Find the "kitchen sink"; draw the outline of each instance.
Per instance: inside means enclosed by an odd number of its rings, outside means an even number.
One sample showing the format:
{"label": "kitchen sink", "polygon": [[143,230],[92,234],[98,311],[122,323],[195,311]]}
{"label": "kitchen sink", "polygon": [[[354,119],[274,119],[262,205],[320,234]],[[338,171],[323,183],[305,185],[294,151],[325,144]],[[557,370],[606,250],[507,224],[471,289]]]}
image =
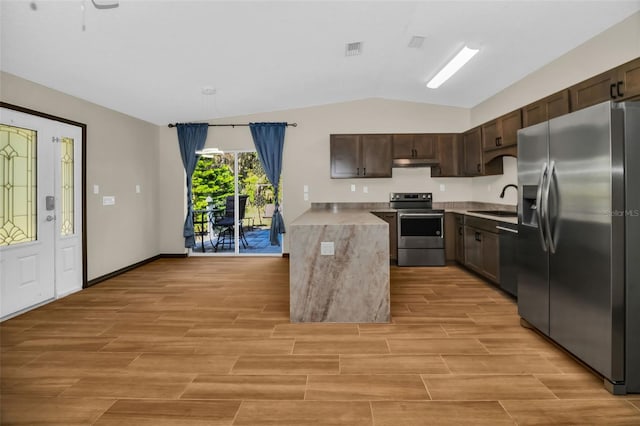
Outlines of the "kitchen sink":
{"label": "kitchen sink", "polygon": [[517,212],[504,211],[496,210],[470,210],[469,213],[475,213],[489,215],[504,217],[517,217]]}

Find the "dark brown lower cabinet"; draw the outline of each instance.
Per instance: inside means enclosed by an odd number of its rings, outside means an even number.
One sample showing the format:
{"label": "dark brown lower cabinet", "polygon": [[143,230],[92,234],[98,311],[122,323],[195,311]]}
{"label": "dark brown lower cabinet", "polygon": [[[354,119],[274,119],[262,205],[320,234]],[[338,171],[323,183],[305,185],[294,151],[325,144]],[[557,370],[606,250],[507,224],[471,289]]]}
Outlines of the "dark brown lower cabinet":
{"label": "dark brown lower cabinet", "polygon": [[389,225],[389,242],[390,260],[397,263],[397,214],[393,212],[375,212],[374,210],[373,214],[387,222]]}
{"label": "dark brown lower cabinet", "polygon": [[465,263],[465,248],[464,244],[465,240],[464,229],[464,215],[460,214],[455,214],[455,226],[454,230],[455,234],[455,259],[458,263],[463,264]]}
{"label": "dark brown lower cabinet", "polygon": [[494,283],[499,284],[499,235],[494,221],[470,216],[466,216],[464,230],[465,266],[484,276]]}

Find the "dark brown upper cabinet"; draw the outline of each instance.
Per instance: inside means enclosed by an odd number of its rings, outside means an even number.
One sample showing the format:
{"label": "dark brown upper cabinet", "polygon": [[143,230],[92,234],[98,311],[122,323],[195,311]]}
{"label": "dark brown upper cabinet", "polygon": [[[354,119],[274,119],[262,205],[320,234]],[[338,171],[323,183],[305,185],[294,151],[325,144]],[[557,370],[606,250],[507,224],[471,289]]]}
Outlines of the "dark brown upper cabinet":
{"label": "dark brown upper cabinet", "polygon": [[503,173],[503,164],[500,159],[488,163],[484,157],[488,154],[483,152],[482,135],[481,125],[462,134],[462,150],[463,148],[462,176],[472,176],[497,175]]}
{"label": "dark brown upper cabinet", "polygon": [[395,166],[409,166],[415,164],[420,164],[420,165],[437,162],[436,156],[437,134],[394,134],[392,137],[392,148],[394,163]]}
{"label": "dark brown upper cabinet", "polygon": [[461,166],[463,161],[463,155],[461,143],[461,135],[457,134],[436,134],[436,148],[438,164],[431,167],[431,177],[455,177],[462,176]]}
{"label": "dark brown upper cabinet", "polygon": [[330,135],[330,164],[331,178],[383,178],[392,176],[391,139],[391,135],[381,134],[343,134],[341,135]]}
{"label": "dark brown upper cabinet", "polygon": [[517,131],[522,127],[521,110],[518,109],[482,125],[482,141],[484,151],[488,151],[517,145]]}
{"label": "dark brown upper cabinet", "polygon": [[607,71],[575,85],[569,88],[571,96],[571,108],[573,111],[582,109],[608,100],[617,101],[621,101],[631,99],[640,96],[640,57],[614,69]]}
{"label": "dark brown upper cabinet", "polygon": [[569,90],[565,89],[528,105],[522,108],[522,115],[523,127],[528,127],[562,115],[570,113]]}
{"label": "dark brown upper cabinet", "polygon": [[465,176],[479,176],[483,173],[482,150],[482,132],[480,127],[477,127],[462,134],[463,155],[462,174]]}

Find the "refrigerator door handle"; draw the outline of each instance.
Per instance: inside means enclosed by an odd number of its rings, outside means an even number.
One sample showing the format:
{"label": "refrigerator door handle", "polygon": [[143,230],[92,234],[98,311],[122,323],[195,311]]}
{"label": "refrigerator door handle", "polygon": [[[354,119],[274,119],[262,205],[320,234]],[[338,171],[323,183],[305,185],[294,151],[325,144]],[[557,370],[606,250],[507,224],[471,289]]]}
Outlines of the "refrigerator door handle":
{"label": "refrigerator door handle", "polygon": [[551,161],[547,178],[546,186],[544,192],[544,207],[545,211],[543,215],[547,234],[547,242],[550,253],[554,254],[556,250],[555,244],[550,223],[549,212],[549,203],[550,189],[555,173],[555,161]]}
{"label": "refrigerator door handle", "polygon": [[542,168],[540,175],[536,197],[536,214],[540,239],[542,246],[543,251],[546,252],[547,250],[547,244],[545,236],[543,217],[544,211],[542,203],[542,190],[545,182],[545,178],[547,173],[548,167],[546,161]]}

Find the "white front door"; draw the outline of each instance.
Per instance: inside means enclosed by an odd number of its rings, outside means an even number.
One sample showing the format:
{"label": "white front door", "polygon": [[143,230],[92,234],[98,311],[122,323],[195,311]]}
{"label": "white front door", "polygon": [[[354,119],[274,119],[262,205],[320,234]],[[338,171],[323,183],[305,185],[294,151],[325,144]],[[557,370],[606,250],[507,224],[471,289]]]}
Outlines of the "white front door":
{"label": "white front door", "polygon": [[8,109],[2,108],[0,112],[0,320],[34,306],[82,289],[82,181],[81,170],[82,128]]}

